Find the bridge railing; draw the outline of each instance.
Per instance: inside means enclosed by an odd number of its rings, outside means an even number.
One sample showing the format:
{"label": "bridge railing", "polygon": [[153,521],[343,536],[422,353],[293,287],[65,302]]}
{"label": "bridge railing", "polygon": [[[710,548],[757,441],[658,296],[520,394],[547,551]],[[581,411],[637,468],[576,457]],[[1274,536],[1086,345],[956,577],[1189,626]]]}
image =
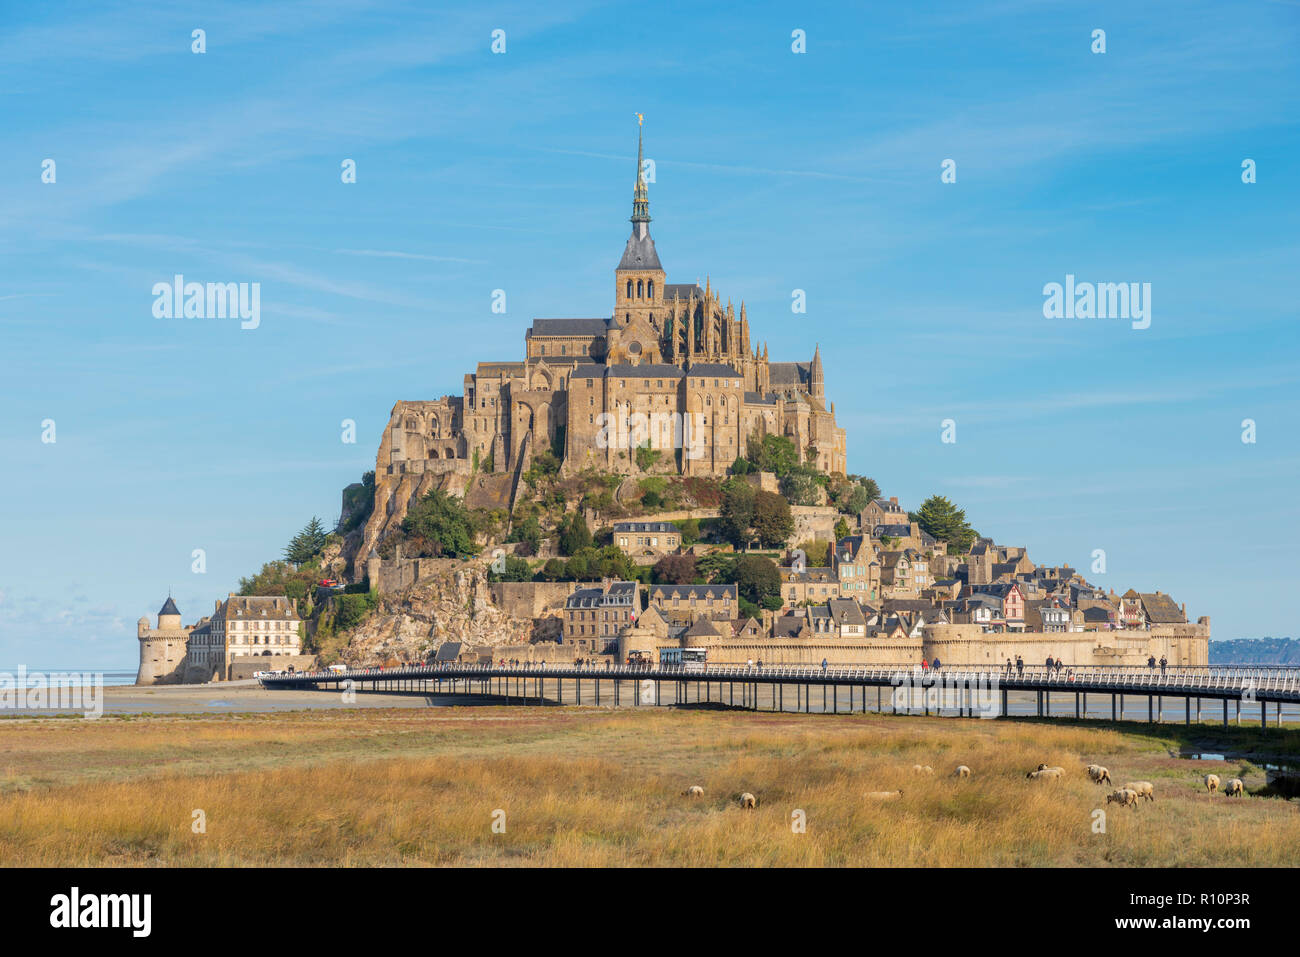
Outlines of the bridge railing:
{"label": "bridge railing", "polygon": [[1026,686],[1113,688],[1118,692],[1255,691],[1265,693],[1300,693],[1300,668],[1281,666],[1251,667],[1177,667],[1105,666],[1048,668],[1044,665],[1008,669],[1004,667],[971,667],[925,668],[913,663],[865,666],[830,666],[682,664],[636,664],[517,662],[513,663],[437,663],[381,668],[285,673],[258,673],[258,679],[296,679],[301,682],[412,678],[467,678],[501,676],[541,676],[726,680],[891,681],[984,681],[1012,687]]}

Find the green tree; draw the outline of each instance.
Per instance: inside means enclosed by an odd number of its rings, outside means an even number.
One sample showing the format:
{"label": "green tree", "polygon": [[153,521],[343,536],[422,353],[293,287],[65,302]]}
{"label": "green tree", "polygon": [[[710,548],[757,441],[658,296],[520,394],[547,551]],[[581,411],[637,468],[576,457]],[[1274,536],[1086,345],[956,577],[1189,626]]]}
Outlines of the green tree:
{"label": "green tree", "polygon": [[523,522],[516,526],[509,540],[524,544],[528,554],[535,555],[542,539],[543,535],[539,520],[536,515],[529,515]]}
{"label": "green tree", "polygon": [[529,563],[521,557],[510,555],[505,557],[504,568],[502,572],[489,571],[489,581],[520,582],[532,581],[533,575]]}
{"label": "green tree", "polygon": [[773,472],[779,477],[783,476],[792,469],[799,465],[799,457],[797,448],[791,440],[783,436],[767,433],[760,437],[751,436],[748,443],[748,459],[761,471]]}
{"label": "green tree", "polygon": [[684,519],[676,522],[681,535],[681,545],[688,547],[699,541],[700,537],[700,523],[698,519]]}
{"label": "green tree", "polygon": [[848,536],[850,532],[849,524],[841,517],[836,523],[834,530],[835,539],[837,542]]}
{"label": "green tree", "polygon": [[284,558],[296,566],[304,565],[321,553],[326,543],[327,533],[319,519],[313,516],[309,523],[298,533],[284,549]]}
{"label": "green tree", "polygon": [[863,509],[869,502],[881,498],[881,490],[875,480],[861,475],[851,474],[845,477],[851,482],[861,485],[867,497],[867,501],[862,504]]}
{"label": "green tree", "polygon": [[696,562],[697,575],[706,583],[718,583],[731,581],[735,562],[735,557],[724,552],[715,551],[698,558]]}
{"label": "green tree", "polygon": [[473,553],[475,549],[473,516],[465,508],[461,500],[435,488],[412,506],[402,524],[402,529],[407,535],[422,538],[434,555],[459,555]]}
{"label": "green tree", "polygon": [[718,524],[719,531],[723,537],[737,547],[742,547],[749,541],[754,521],[756,490],[742,479],[732,477],[725,481],[722,486],[723,495]]}
{"label": "green tree", "polygon": [[951,553],[958,554],[966,552],[977,535],[974,529],[967,523],[964,510],[960,509],[944,496],[932,495],[922,505],[916,514],[916,520],[920,528],[936,538],[947,542]]}
{"label": "green tree", "polygon": [[736,560],[730,576],[731,581],[738,586],[738,594],[747,600],[756,604],[762,604],[764,599],[769,596],[780,598],[781,588],[780,573],[775,563],[768,558],[754,555],[743,555]]}
{"label": "green tree", "polygon": [[798,466],[789,470],[781,478],[779,484],[781,494],[792,504],[804,506],[812,506],[821,504],[819,473],[806,466]]}
{"label": "green tree", "polygon": [[592,545],[593,538],[585,519],[580,511],[575,511],[562,521],[558,543],[560,554],[568,556],[573,556]]}
{"label": "green tree", "polygon": [[784,544],[793,533],[794,523],[789,503],[784,498],[777,494],[760,490],[754,496],[752,525],[756,536],[764,547],[777,547]]}

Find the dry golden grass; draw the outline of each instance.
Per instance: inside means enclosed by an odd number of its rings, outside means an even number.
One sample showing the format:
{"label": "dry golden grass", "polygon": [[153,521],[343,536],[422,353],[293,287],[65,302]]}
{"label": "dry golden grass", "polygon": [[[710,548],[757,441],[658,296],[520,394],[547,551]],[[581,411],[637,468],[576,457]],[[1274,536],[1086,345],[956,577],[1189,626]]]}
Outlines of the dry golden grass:
{"label": "dry golden grass", "polygon": [[[1292,865],[1300,863],[1300,806],[1280,799],[1208,797],[1199,783],[1206,769],[1243,777],[1249,790],[1264,786],[1263,771],[1248,762],[1196,762],[1169,757],[1167,740],[1143,733],[1073,725],[864,715],[821,716],[710,712],[475,707],[469,709],[332,711],[214,717],[35,721],[0,725],[0,860],[12,865],[500,865],[785,866]],[[1089,783],[1081,768],[1092,761],[1108,765],[1117,785],[1140,778],[1155,782],[1157,800],[1134,811],[1110,805],[1104,834],[1092,827],[1109,789]],[[1061,765],[1069,772],[1063,783],[1027,781],[1024,773],[1041,763]],[[897,801],[870,802],[866,791],[904,790]],[[735,799],[744,790],[757,795],[758,809],[743,811]],[[970,765],[975,777],[961,782],[948,776],[957,764]],[[687,800],[680,791],[697,782],[707,790],[704,799]],[[791,831],[796,808],[806,814],[806,834]],[[206,814],[206,833],[192,832],[194,809]],[[505,833],[492,832],[496,811],[505,811]],[[932,765],[934,777],[913,775],[913,764]]]}

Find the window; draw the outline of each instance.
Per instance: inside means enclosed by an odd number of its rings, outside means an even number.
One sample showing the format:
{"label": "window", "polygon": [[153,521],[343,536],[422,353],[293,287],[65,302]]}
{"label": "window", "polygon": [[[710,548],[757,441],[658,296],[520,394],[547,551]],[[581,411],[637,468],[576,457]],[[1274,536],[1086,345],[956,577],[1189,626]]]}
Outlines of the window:
{"label": "window", "polygon": [[637,282],[637,299],[642,298],[643,294],[643,283],[640,279]]}
{"label": "window", "polygon": [[652,299],[654,298],[654,281],[649,279],[648,286],[648,297]]}

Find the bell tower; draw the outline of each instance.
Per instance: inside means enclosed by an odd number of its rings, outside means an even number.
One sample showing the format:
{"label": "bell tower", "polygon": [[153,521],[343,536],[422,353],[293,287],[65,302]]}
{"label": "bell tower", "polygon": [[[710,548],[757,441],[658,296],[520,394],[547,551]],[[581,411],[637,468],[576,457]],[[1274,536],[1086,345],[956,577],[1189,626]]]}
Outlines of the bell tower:
{"label": "bell tower", "polygon": [[613,317],[616,323],[625,327],[639,320],[647,321],[655,330],[661,329],[666,314],[663,293],[665,275],[649,232],[648,191],[644,176],[643,147],[641,129],[643,114],[638,114],[638,153],[632,218],[632,230],[616,272],[616,297]]}

